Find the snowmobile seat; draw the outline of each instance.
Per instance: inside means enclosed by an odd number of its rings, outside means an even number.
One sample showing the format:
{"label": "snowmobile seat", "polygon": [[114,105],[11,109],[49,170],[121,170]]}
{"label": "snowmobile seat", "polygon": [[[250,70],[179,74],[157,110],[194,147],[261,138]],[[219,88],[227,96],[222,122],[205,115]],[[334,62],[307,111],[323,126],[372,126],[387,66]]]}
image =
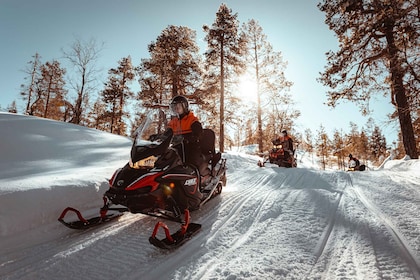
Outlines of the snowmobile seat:
{"label": "snowmobile seat", "polygon": [[203,129],[203,131],[200,140],[201,151],[205,158],[205,162],[213,164],[212,165],[213,168],[217,163],[220,160],[221,156],[220,152],[216,153],[215,150],[215,134],[213,130],[209,129]]}
{"label": "snowmobile seat", "polygon": [[215,154],[215,134],[213,130],[209,129],[205,128],[207,129],[203,129],[203,131],[200,140],[201,151],[205,156],[209,154]]}

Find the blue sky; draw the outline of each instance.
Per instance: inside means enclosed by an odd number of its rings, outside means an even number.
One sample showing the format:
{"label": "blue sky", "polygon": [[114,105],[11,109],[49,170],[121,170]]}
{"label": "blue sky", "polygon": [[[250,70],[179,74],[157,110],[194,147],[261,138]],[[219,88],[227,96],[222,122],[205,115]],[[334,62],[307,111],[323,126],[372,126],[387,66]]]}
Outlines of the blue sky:
{"label": "blue sky", "polygon": [[[20,113],[25,106],[19,95],[20,86],[24,81],[26,75],[23,71],[36,52],[40,54],[42,63],[55,59],[63,63],[61,49],[68,50],[75,39],[88,40],[92,38],[105,44],[97,63],[98,67],[103,68],[103,80],[107,78],[107,70],[117,66],[119,60],[130,55],[135,66],[139,65],[141,58],[148,58],[147,45],[156,39],[168,25],[183,25],[197,31],[197,42],[203,54],[206,46],[202,29],[203,24],[211,25],[214,21],[217,11],[221,3],[226,3],[238,17],[241,24],[251,19],[258,21],[275,51],[280,51],[287,62],[286,78],[294,83],[291,92],[296,103],[296,109],[300,110],[302,115],[296,122],[296,130],[301,131],[308,127],[315,133],[322,124],[332,136],[333,129],[342,129],[347,133],[350,129],[349,122],[353,121],[361,127],[366,124],[368,117],[362,117],[355,104],[342,102],[334,109],[325,106],[327,89],[316,81],[326,64],[325,52],[336,49],[338,45],[336,38],[324,22],[324,15],[316,7],[317,1],[299,0],[176,0],[159,0],[151,1],[129,0],[112,1],[106,0],[0,0],[0,107],[5,108],[15,100]],[[389,144],[397,138],[398,124],[386,125],[387,116],[393,109],[388,99],[379,96],[370,104],[374,112],[372,116],[385,135]]]}

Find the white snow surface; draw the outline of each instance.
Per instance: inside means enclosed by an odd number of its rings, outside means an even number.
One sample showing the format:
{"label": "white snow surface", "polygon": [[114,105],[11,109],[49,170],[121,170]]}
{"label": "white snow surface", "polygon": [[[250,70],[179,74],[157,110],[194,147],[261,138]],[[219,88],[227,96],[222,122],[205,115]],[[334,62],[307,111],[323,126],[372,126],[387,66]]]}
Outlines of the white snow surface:
{"label": "white snow surface", "polygon": [[[116,169],[128,162],[131,139],[75,125],[22,115],[0,113],[0,279],[261,279],[420,279],[420,160],[389,160],[379,169],[371,168],[365,172],[321,171],[315,167],[316,157],[298,156],[298,168],[287,169],[269,165],[260,169],[257,165],[259,157],[240,152],[228,151],[222,155],[227,159],[227,183],[221,194],[198,210],[191,213],[193,222],[202,224],[202,229],[190,240],[176,250],[166,251],[154,247],[147,241],[158,218],[138,214],[126,213],[116,221],[85,230],[70,230],[56,220],[66,206],[76,207],[86,216],[97,215],[102,204],[102,195],[108,188],[108,180]],[[172,232],[180,227],[173,222],[166,222]],[[158,238],[163,238],[163,233],[159,232]]]}

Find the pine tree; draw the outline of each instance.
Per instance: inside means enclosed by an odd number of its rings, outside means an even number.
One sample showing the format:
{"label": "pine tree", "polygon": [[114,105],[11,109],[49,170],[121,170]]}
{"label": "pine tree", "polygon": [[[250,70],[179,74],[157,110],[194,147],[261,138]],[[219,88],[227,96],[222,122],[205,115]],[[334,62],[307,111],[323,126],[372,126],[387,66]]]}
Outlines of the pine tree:
{"label": "pine tree", "polygon": [[196,33],[188,27],[171,25],[164,29],[157,39],[148,46],[148,50],[150,54],[150,59],[143,59],[141,65],[136,69],[139,72],[141,89],[139,97],[145,104],[166,103],[172,98],[177,95],[185,95],[192,99],[200,100],[198,94],[202,76],[202,70],[200,67],[199,49],[195,41],[196,37]]}
{"label": "pine tree", "polygon": [[335,129],[331,147],[334,156],[337,156],[337,164],[339,169],[344,169],[345,165],[345,160],[347,156],[347,154],[345,150],[345,145],[343,137],[343,133]]}
{"label": "pine tree", "polygon": [[362,159],[366,160],[369,156],[369,140],[367,135],[365,131],[362,129],[360,136],[358,140],[358,151],[360,151],[360,155]]}
{"label": "pine tree", "polygon": [[313,135],[311,129],[307,128],[309,129],[305,129],[304,133],[304,137],[303,150],[304,148],[307,152],[312,153],[314,148],[313,139]]}
{"label": "pine tree", "polygon": [[319,125],[321,126],[317,132],[318,138],[317,136],[316,142],[317,156],[321,157],[320,158],[322,169],[325,170],[328,162],[328,158],[330,150],[330,141],[323,125]]}
{"label": "pine tree", "polygon": [[357,149],[357,140],[359,137],[359,133],[357,124],[353,123],[355,122],[351,122],[349,123],[350,127],[350,131],[345,137],[346,141],[346,145],[347,151],[355,156],[359,157]]}
{"label": "pine tree", "polygon": [[[257,126],[259,151],[263,152],[263,128],[262,117],[263,113],[261,99],[265,100],[264,104],[269,104],[273,107],[265,111],[270,112],[280,109],[276,106],[285,105],[290,105],[291,101],[290,96],[286,94],[280,94],[287,91],[293,83],[286,80],[284,73],[287,63],[283,61],[282,56],[280,52],[275,52],[272,47],[258,22],[252,19],[242,26],[245,41],[247,50],[247,71],[254,80],[256,84],[257,106]],[[292,120],[290,119],[289,123],[286,127],[291,127]],[[286,115],[287,118],[293,118],[293,115]]]}
{"label": "pine tree", "polygon": [[385,156],[386,154],[387,149],[386,140],[378,126],[375,126],[373,131],[370,137],[369,145],[370,155],[370,159],[377,163],[379,162],[381,156]]}
{"label": "pine tree", "polygon": [[225,99],[225,80],[231,78],[233,74],[239,75],[244,69],[244,63],[240,56],[244,49],[242,40],[239,34],[239,23],[237,19],[237,14],[232,14],[232,10],[227,7],[226,4],[221,4],[217,13],[216,14],[216,19],[212,26],[203,26],[203,30],[207,33],[205,39],[208,46],[208,51],[205,53],[207,74],[209,80],[219,79],[219,85],[220,94],[219,105],[219,115],[220,119],[219,126],[219,149],[222,153],[224,149]]}
{"label": "pine tree", "polygon": [[119,66],[109,70],[109,79],[105,86],[105,89],[101,92],[103,100],[108,106],[108,111],[102,116],[105,118],[109,118],[110,122],[110,132],[120,135],[126,135],[127,127],[122,117],[129,117],[129,113],[125,109],[126,104],[128,99],[132,98],[135,94],[129,89],[128,84],[135,79],[135,73],[131,61],[131,57],[127,57],[119,61]]}
{"label": "pine tree", "polygon": [[67,92],[64,87],[65,85],[64,77],[66,70],[60,66],[59,62],[55,60],[48,62],[40,66],[40,75],[35,82],[36,88],[36,97],[29,110],[31,115],[58,120],[63,120],[64,113],[62,110],[65,100],[65,96]]}
{"label": "pine tree", "polygon": [[[328,92],[330,106],[335,106],[338,100],[345,99],[362,104],[367,104],[372,95],[379,92],[390,92],[391,102],[395,105],[402,134],[403,143],[407,154],[414,159],[418,158],[411,116],[411,105],[414,100],[418,100],[419,88],[411,85],[418,85],[420,81],[418,77],[420,44],[419,5],[418,1],[395,0],[391,1],[376,0],[370,1],[355,0],[351,1],[335,0],[323,0],[318,6],[320,10],[326,13],[326,22],[337,35],[340,43],[340,49],[336,52],[331,51],[327,53],[328,64],[320,79],[323,84],[329,86],[332,90]],[[367,114],[368,108],[363,105],[362,110]]]}
{"label": "pine tree", "polygon": [[98,98],[94,104],[93,103],[92,109],[88,112],[86,122],[88,127],[94,128],[100,130],[105,131],[109,130],[107,128],[108,120],[105,118],[106,114],[106,105],[102,99]]}
{"label": "pine tree", "polygon": [[[36,86],[36,82],[39,78],[40,75],[39,68],[41,64],[40,59],[39,53],[35,53],[33,57],[33,61],[28,62],[29,66],[28,67],[24,72],[29,75],[30,80],[29,84],[22,84],[21,86],[22,92],[21,90],[21,95],[25,101],[27,99],[25,113],[26,114],[32,115],[31,108],[36,89],[35,86]],[[25,79],[27,78],[26,76]]]}

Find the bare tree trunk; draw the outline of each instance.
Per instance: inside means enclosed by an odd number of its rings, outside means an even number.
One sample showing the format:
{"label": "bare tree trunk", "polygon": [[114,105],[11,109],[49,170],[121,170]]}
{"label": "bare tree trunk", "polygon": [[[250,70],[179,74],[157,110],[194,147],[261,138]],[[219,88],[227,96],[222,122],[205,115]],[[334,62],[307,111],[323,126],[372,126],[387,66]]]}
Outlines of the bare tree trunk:
{"label": "bare tree trunk", "polygon": [[257,92],[256,91],[257,97],[257,116],[258,142],[259,152],[262,153],[263,151],[263,142],[262,121],[262,114],[260,96],[260,86],[259,67],[258,54],[257,49],[257,45],[255,45],[254,48],[255,63],[256,69],[255,69]]}
{"label": "bare tree trunk", "polygon": [[221,44],[221,54],[220,59],[221,67],[221,71],[220,78],[221,76],[220,84],[221,88],[220,99],[220,124],[219,151],[223,153],[224,151],[224,54],[223,47],[224,49],[223,41],[222,39]]}
{"label": "bare tree trunk", "polygon": [[35,76],[37,69],[38,65],[37,65],[39,58],[39,56],[37,52],[35,55],[34,63],[31,75],[31,82],[29,88],[28,96],[28,100],[26,109],[25,113],[28,114],[30,114],[31,100],[33,93],[33,88],[35,81]]}
{"label": "bare tree trunk", "polygon": [[410,156],[411,159],[418,159],[418,153],[416,145],[408,101],[403,83],[403,73],[400,61],[398,58],[397,48],[394,39],[393,30],[394,22],[390,21],[387,27],[386,37],[388,45],[391,79],[391,90],[392,100],[397,108],[403,143],[406,154]]}

